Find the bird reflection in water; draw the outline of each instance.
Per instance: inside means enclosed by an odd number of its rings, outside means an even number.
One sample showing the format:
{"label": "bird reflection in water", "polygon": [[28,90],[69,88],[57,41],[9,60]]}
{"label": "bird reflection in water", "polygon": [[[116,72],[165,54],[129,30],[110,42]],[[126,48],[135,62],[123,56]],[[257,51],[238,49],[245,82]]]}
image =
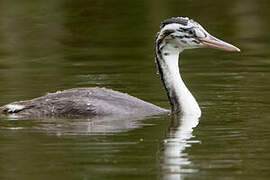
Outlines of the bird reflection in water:
{"label": "bird reflection in water", "polygon": [[167,135],[162,144],[162,148],[160,152],[161,167],[162,171],[162,179],[167,180],[181,180],[186,173],[191,173],[197,170],[189,169],[185,169],[186,166],[191,164],[188,158],[188,154],[185,153],[186,148],[190,147],[192,143],[200,143],[200,141],[190,140],[194,137],[193,134],[193,130],[199,123],[199,118],[196,116],[176,116],[178,115],[172,117],[170,125],[168,131]]}

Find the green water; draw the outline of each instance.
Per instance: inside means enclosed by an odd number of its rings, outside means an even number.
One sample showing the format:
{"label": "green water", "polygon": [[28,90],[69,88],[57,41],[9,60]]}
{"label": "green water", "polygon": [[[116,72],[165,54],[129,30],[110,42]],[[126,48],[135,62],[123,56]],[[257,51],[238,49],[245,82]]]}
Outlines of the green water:
{"label": "green water", "polygon": [[188,16],[199,22],[212,34],[219,38],[238,46],[243,51],[239,54],[207,49],[192,50],[181,53],[181,70],[183,78],[202,108],[202,116],[199,121],[192,119],[185,121],[176,117],[161,116],[138,120],[93,121],[89,119],[73,120],[65,119],[21,120],[0,118],[0,180],[13,179],[27,180],[46,179],[80,179],[84,180],[121,179],[155,179],[174,180],[178,179],[265,180],[270,179],[270,83],[270,36],[269,32],[270,2],[266,0],[234,0],[220,1],[170,0],[166,1],[146,0],[131,1],[117,0],[78,0],[18,1],[1,0],[0,5],[0,105],[18,100],[29,99],[62,89],[97,86],[105,87],[125,92],[168,109],[169,104],[155,68],[153,52],[155,36],[163,19],[174,16]]}

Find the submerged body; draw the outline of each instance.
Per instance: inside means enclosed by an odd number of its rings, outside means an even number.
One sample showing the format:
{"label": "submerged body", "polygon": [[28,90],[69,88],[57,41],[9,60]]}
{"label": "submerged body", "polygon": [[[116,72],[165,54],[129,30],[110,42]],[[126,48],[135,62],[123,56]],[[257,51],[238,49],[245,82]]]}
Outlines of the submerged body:
{"label": "submerged body", "polygon": [[186,18],[179,17],[165,20],[162,24],[160,32],[157,35],[155,43],[155,59],[162,82],[167,94],[171,107],[171,111],[159,107],[136,98],[126,94],[104,88],[82,88],[72,89],[46,95],[42,97],[27,101],[22,101],[16,102],[0,107],[0,113],[22,116],[33,117],[52,116],[52,117],[75,116],[85,116],[89,117],[96,116],[148,116],[172,113],[173,114],[191,115],[197,117],[201,117],[201,111],[198,104],[186,86],[180,75],[179,68],[179,55],[183,50],[188,49],[208,47],[229,51],[240,51],[237,47],[222,41],[210,35],[203,27],[193,20]]}
{"label": "submerged body", "polygon": [[134,116],[149,116],[163,114],[168,114],[170,111],[159,107],[155,105],[146,102],[134,97],[127,94],[104,88],[92,87],[94,88],[77,88],[61,91],[54,93],[50,93],[45,96],[26,101],[20,101],[16,102],[3,106],[0,110],[2,113],[11,114],[16,114],[17,116],[30,117],[42,117],[46,116],[55,117],[70,117],[85,116],[89,117],[98,116],[115,116],[119,115]]}

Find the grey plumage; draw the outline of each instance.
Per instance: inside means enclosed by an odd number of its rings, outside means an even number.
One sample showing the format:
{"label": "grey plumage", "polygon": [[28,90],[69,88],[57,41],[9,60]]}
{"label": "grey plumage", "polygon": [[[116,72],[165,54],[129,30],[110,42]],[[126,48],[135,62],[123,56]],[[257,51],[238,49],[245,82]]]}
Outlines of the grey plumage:
{"label": "grey plumage", "polygon": [[[54,93],[50,93],[44,96],[30,100],[26,101],[21,101],[15,102],[5,106],[1,107],[0,112],[8,114],[15,114],[19,116],[28,117],[42,117],[46,116],[57,117],[78,117],[85,116],[89,117],[98,116],[112,116],[116,115],[139,116],[147,116],[170,113],[169,111],[124,93],[119,92],[104,88],[93,87],[95,88],[77,88],[61,91]],[[24,108],[11,111],[9,107],[13,105]]]}

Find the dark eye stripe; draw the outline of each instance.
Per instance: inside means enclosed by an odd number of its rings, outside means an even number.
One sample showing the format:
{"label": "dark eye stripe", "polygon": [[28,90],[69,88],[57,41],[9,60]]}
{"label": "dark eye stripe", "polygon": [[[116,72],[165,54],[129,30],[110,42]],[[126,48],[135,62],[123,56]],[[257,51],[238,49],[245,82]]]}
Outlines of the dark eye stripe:
{"label": "dark eye stripe", "polygon": [[181,39],[185,38],[190,39],[188,38],[193,38],[193,36],[183,35],[184,36],[175,35],[171,35],[172,38],[177,38]]}
{"label": "dark eye stripe", "polygon": [[200,42],[196,40],[193,40],[191,41],[197,44],[200,44]]}

